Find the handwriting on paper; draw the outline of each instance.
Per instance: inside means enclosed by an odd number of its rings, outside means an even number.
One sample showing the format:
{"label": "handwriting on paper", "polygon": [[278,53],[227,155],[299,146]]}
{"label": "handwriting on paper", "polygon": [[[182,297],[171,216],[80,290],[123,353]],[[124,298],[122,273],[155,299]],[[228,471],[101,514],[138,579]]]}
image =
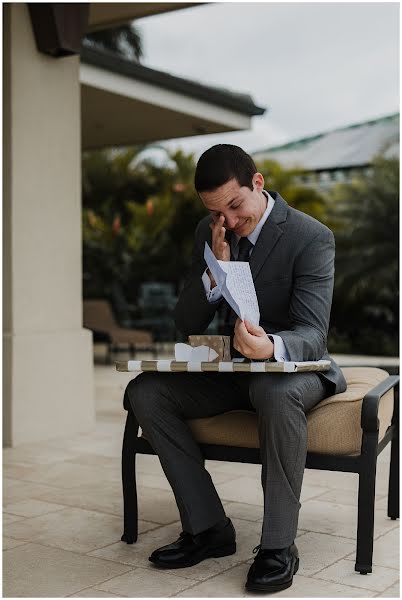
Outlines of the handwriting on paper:
{"label": "handwriting on paper", "polygon": [[209,246],[205,241],[204,258],[223,296],[234,311],[242,320],[246,319],[255,325],[259,325],[260,315],[257,297],[249,263],[240,261],[218,261]]}

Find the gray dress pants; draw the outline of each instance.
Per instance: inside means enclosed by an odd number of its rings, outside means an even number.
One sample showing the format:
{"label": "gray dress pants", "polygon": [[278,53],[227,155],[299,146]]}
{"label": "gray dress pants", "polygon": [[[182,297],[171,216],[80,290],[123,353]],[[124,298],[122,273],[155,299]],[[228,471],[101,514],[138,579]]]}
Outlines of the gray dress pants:
{"label": "gray dress pants", "polygon": [[238,409],[251,410],[257,412],[262,466],[261,478],[264,495],[264,516],[260,546],[267,549],[282,548],[292,544],[296,536],[302,483],[307,449],[307,427],[306,412],[331,393],[319,375],[315,372],[295,374],[260,373],[223,374],[219,373],[160,373],[144,372],[129,382],[126,392],[135,415],[147,438],[160,460],[161,465],[174,493],[181,519],[183,530],[194,535],[206,530],[225,517],[225,512],[209,474],[204,466],[204,460],[187,424],[188,419],[207,417]]}

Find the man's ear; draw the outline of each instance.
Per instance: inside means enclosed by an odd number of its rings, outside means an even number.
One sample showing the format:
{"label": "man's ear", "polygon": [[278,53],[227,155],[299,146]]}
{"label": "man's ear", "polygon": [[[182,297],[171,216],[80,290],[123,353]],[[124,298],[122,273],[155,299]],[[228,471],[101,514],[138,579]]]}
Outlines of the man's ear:
{"label": "man's ear", "polygon": [[258,173],[255,173],[253,177],[253,181],[254,189],[258,190],[256,191],[261,191],[264,189],[264,185],[265,183],[263,175],[261,173],[257,172]]}

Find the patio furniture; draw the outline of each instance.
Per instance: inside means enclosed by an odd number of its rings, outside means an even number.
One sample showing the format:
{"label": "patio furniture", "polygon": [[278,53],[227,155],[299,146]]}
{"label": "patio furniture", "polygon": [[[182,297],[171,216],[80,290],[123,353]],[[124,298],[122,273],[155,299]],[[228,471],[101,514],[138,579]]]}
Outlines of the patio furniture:
{"label": "patio furniture", "polygon": [[[388,516],[394,520],[399,518],[399,376],[390,376],[386,370],[372,367],[344,367],[343,372],[348,386],[345,392],[326,398],[308,412],[308,451],[305,468],[358,473],[359,478],[357,528],[357,545],[355,570],[363,574],[372,573],[376,467],[378,454],[391,442],[391,452],[388,497]],[[256,414],[250,411],[232,411],[213,417],[189,420],[189,425],[205,459],[260,464],[259,445]],[[137,437],[139,427],[125,393],[124,408],[128,411],[124,435],[122,454],[122,470],[124,505],[124,533],[121,539],[130,545],[137,540],[137,521],[138,517],[135,469],[135,454],[156,454],[144,437]]]}
{"label": "patio furniture", "polygon": [[107,362],[111,362],[113,353],[120,349],[121,344],[127,345],[131,354],[135,355],[137,350],[145,350],[155,353],[156,351],[152,335],[149,331],[138,329],[133,329],[121,327],[117,322],[110,304],[106,299],[92,299],[83,301],[83,326],[94,332],[94,340],[103,341],[108,344],[108,351]]}

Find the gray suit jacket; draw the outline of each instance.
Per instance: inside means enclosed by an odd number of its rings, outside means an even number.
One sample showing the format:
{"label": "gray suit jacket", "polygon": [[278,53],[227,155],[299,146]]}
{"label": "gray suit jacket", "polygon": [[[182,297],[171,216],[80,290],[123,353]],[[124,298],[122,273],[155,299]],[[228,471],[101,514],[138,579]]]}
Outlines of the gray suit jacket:
{"label": "gray suit jacket", "polygon": [[[283,340],[291,361],[304,361],[324,359],[331,360],[331,368],[321,376],[328,382],[331,393],[338,393],[346,390],[346,383],[342,372],[328,354],[326,345],[333,291],[335,246],[333,233],[324,225],[312,217],[289,206],[277,191],[268,191],[276,202],[261,231],[250,258],[250,264],[260,309],[260,324],[267,333],[280,335]],[[211,246],[212,233],[209,224],[213,218],[209,215],[200,221],[196,230],[191,272],[179,297],[175,310],[176,327],[185,335],[200,334],[209,326],[220,303],[208,303],[201,277],[207,266],[203,257],[205,240]]]}

